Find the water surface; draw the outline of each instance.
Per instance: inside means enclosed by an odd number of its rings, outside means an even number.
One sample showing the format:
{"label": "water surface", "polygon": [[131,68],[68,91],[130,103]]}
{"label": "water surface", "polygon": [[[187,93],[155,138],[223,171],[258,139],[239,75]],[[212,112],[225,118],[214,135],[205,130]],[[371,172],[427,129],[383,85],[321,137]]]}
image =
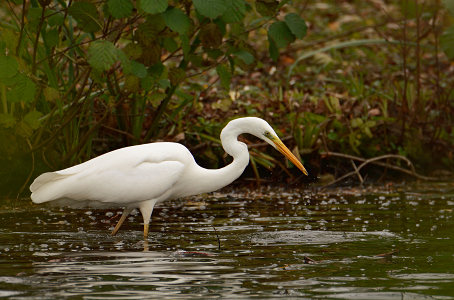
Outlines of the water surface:
{"label": "water surface", "polygon": [[364,299],[454,299],[454,183],[406,187],[389,189],[347,189],[316,193],[305,190],[264,189],[259,192],[227,192],[162,203],[154,212],[148,241],[144,241],[142,235],[141,216],[137,213],[129,217],[116,237],[109,234],[119,217],[117,210],[80,210],[52,208],[31,205],[27,199],[17,202],[15,209],[4,207],[0,209],[0,295],[15,299],[34,297],[54,298],[75,297],[88,299],[189,298],[213,297],[234,298],[257,298],[281,296],[316,298]]}

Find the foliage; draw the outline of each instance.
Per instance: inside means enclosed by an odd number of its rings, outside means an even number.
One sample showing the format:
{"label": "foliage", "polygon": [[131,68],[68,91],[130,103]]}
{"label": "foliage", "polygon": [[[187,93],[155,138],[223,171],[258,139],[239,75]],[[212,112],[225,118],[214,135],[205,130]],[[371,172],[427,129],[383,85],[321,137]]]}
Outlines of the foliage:
{"label": "foliage", "polygon": [[[309,174],[331,177],[352,169],[352,160],[326,157],[326,152],[337,152],[368,158],[389,154],[396,154],[410,158],[423,174],[446,177],[454,170],[453,94],[454,78],[450,52],[454,48],[445,43],[453,22],[452,13],[439,3],[424,1],[391,1],[392,4],[376,3],[351,3],[332,1],[322,1],[298,6],[308,20],[310,35],[302,41],[282,49],[278,64],[256,65],[255,69],[233,77],[237,89],[224,100],[222,91],[209,96],[210,102],[204,105],[209,118],[239,114],[259,114],[281,129],[281,134],[310,169]],[[380,168],[374,173],[369,166],[367,179],[383,178],[388,170]],[[261,33],[257,40],[273,37],[273,30]],[[277,36],[278,43],[286,43],[285,33]],[[398,166],[405,166],[405,162],[392,162]]]}
{"label": "foliage", "polygon": [[[235,72],[252,68],[260,60],[248,36],[261,28],[271,31],[269,43],[279,42],[271,54],[277,60],[277,49],[305,36],[305,22],[298,14],[284,12],[287,8],[272,0],[265,14],[261,14],[256,2],[241,0],[178,1],[158,0],[54,1],[49,1],[4,1],[0,6],[2,17],[0,41],[0,86],[1,112],[0,116],[1,164],[8,167],[19,157],[28,165],[18,177],[23,182],[35,173],[80,162],[99,152],[103,152],[115,147],[164,139],[183,130],[182,120],[189,117],[204,89],[196,79],[212,70],[217,73],[222,88],[228,92]],[[276,36],[286,31],[286,43],[281,42]],[[3,175],[9,171],[5,168],[1,170]]]}
{"label": "foliage", "polygon": [[[313,179],[320,174],[341,172],[345,168],[351,168],[351,161],[328,160],[322,153],[335,151],[367,158],[392,153],[409,157],[419,169],[426,171],[454,170],[453,91],[453,1],[339,1],[212,0],[206,1],[131,0],[27,1],[9,0],[1,3],[0,47],[0,160],[3,190],[14,191],[38,173],[68,166],[121,146],[161,140],[182,142],[195,152],[198,162],[207,167],[219,167],[229,161],[219,144],[219,132],[229,119],[242,115],[261,116],[270,122],[293,151],[308,167]],[[262,168],[274,168],[284,173],[284,164],[259,142],[245,136],[251,147],[251,167],[247,176],[263,177]]]}

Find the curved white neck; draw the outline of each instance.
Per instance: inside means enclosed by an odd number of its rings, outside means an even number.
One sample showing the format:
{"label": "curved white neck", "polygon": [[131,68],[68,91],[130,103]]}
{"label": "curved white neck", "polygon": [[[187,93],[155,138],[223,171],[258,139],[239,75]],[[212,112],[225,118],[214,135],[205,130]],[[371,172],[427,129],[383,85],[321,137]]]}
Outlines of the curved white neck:
{"label": "curved white neck", "polygon": [[221,131],[221,140],[224,150],[234,158],[231,164],[219,169],[207,169],[197,166],[197,170],[196,175],[198,184],[192,186],[191,191],[184,196],[186,196],[215,191],[231,183],[241,175],[249,163],[249,152],[246,144],[238,141],[238,137],[243,131],[233,126],[227,126]]}

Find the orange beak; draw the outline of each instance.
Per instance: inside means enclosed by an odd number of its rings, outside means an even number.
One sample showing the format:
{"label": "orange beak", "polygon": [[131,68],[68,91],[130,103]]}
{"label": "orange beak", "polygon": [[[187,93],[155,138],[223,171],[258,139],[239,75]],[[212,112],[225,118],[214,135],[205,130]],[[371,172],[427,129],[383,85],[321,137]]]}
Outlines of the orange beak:
{"label": "orange beak", "polygon": [[279,138],[275,137],[272,141],[275,145],[277,150],[283,154],[285,156],[298,168],[299,168],[307,177],[308,173],[304,166],[283,143]]}

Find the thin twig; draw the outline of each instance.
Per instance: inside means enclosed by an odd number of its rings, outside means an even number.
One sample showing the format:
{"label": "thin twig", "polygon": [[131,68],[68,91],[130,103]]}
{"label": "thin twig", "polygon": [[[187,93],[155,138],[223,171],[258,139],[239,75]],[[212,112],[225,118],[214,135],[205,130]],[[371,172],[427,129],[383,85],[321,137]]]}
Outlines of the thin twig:
{"label": "thin twig", "polygon": [[215,227],[214,226],[214,225],[211,226],[213,227],[216,237],[217,237],[218,245],[218,250],[221,251],[221,245],[219,236]]}
{"label": "thin twig", "polygon": [[[131,23],[127,23],[129,24],[125,24],[122,28],[115,28],[108,32],[104,36],[104,34],[89,40],[83,41],[79,43],[75,44],[73,44],[60,51],[58,51],[52,54],[45,57],[37,62],[36,61],[36,65],[38,65],[45,61],[46,61],[56,56],[64,55],[64,54],[70,50],[79,46],[80,46],[91,43],[97,40],[105,39],[105,37],[116,31],[122,32],[123,33],[127,33],[135,29],[132,25],[130,29],[124,29]],[[134,22],[136,21],[135,19]]]}
{"label": "thin twig", "polygon": [[[31,152],[32,163],[30,172],[29,173],[25,181],[19,190],[16,197],[16,201],[18,200],[20,195],[28,184],[34,172],[35,168],[35,159],[34,152]],[[30,141],[27,137],[26,141],[31,150],[32,150],[32,146]]]}
{"label": "thin twig", "polygon": [[[325,185],[323,187],[329,186],[358,173],[363,167],[370,163],[396,170],[400,172],[405,173],[419,179],[424,180],[428,180],[432,181],[439,180],[439,178],[433,177],[424,176],[417,173],[413,165],[409,159],[405,157],[400,155],[392,154],[384,155],[368,159],[346,154],[333,152],[324,152],[320,155],[328,156],[332,156],[350,159],[360,161],[363,163],[358,166],[356,170],[348,173],[340,177]],[[407,163],[411,170],[403,168],[387,163],[379,162],[379,160],[387,159],[392,158],[403,160]]]}
{"label": "thin twig", "polygon": [[42,10],[41,17],[37,28],[35,41],[34,41],[32,57],[32,74],[35,74],[36,70],[36,65],[37,67],[36,61],[36,57],[38,50],[38,46],[41,29],[44,23],[45,17],[45,13],[46,7],[44,6],[43,5]]}
{"label": "thin twig", "polygon": [[115,128],[104,124],[101,124],[101,127],[114,132],[119,133],[129,138],[135,140],[133,141],[141,142],[141,140],[132,134],[126,131],[118,129]]}
{"label": "thin twig", "polygon": [[355,171],[357,175],[359,180],[362,186],[364,181],[363,178],[358,169],[354,161],[355,160],[350,160]]}
{"label": "thin twig", "polygon": [[[23,37],[25,24],[26,6],[27,1],[23,1],[22,8],[22,14],[20,24],[20,32],[16,49],[16,56],[19,56],[20,52],[20,49]],[[15,11],[13,10],[12,10],[13,12]]]}

